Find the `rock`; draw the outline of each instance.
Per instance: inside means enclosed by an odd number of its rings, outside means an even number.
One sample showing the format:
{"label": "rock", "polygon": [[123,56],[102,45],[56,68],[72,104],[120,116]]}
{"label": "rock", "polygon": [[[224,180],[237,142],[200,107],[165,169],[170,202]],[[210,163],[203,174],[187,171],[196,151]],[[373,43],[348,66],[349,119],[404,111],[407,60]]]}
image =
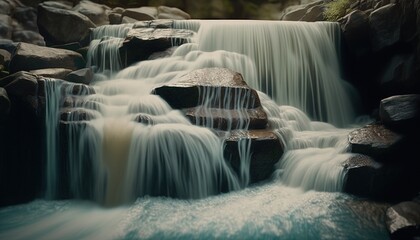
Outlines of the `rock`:
{"label": "rock", "polygon": [[[154,94],[158,95],[168,102],[171,107],[176,109],[191,108],[205,104],[205,107],[214,108],[236,109],[245,108],[250,109],[260,107],[261,105],[257,92],[249,87],[248,86],[243,79],[241,74],[225,68],[206,68],[193,71],[181,77],[172,83],[158,87],[153,90]],[[243,99],[239,103],[237,99]]]}
{"label": "rock", "polygon": [[122,16],[121,22],[122,24],[131,23],[135,23],[139,21],[137,20],[136,19],[125,16]]}
{"label": "rock", "polygon": [[240,175],[240,164],[241,160],[239,151],[247,146],[239,144],[250,144],[250,151],[251,155],[249,171],[250,169],[250,176],[249,183],[254,183],[268,179],[275,170],[274,165],[276,164],[283,154],[283,147],[277,135],[270,131],[266,130],[259,130],[243,131],[239,130],[237,131],[233,131],[229,133],[218,133],[223,137],[225,145],[224,152],[225,158],[231,165],[237,174]]}
{"label": "rock", "polygon": [[5,15],[10,15],[11,12],[11,8],[8,2],[4,1],[0,1],[0,15],[4,14]]}
{"label": "rock", "polygon": [[83,0],[78,3],[72,10],[78,12],[88,17],[96,26],[100,26],[104,25],[109,24],[108,17],[108,13],[109,13],[111,9],[105,5],[99,4],[87,0]]}
{"label": "rock", "polygon": [[12,35],[12,29],[13,31],[12,23],[12,19],[10,16],[2,14],[0,14],[0,38],[11,39]]}
{"label": "rock", "polygon": [[380,88],[383,93],[383,95],[388,96],[404,93],[410,93],[415,91],[420,88],[420,83],[416,75],[417,68],[416,70],[415,55],[413,54],[402,54],[394,53],[389,60],[383,63],[383,69],[380,76],[379,75]]}
{"label": "rock", "polygon": [[37,22],[37,13],[35,9],[31,7],[17,7],[13,12],[12,18],[13,17],[18,22],[22,25],[24,30],[30,30],[36,32],[38,31]]}
{"label": "rock", "polygon": [[27,72],[21,71],[1,79],[0,80],[0,87],[4,88],[7,92],[9,96],[13,96],[24,97],[29,95],[33,96],[37,96],[38,84],[38,80],[36,76],[36,75]]}
{"label": "rock", "polygon": [[187,42],[194,35],[193,31],[180,29],[172,29],[150,28],[132,28],[128,33],[123,43],[123,45],[120,49],[121,59],[126,60],[123,63],[123,65],[127,66],[139,61],[148,59],[150,55],[156,52],[160,52],[165,50],[175,45],[178,46],[183,44]]}
{"label": "rock", "polygon": [[370,124],[358,129],[353,131],[349,133],[348,139],[351,146],[351,152],[356,153],[364,154],[373,158],[378,161],[383,161],[389,158],[395,154],[400,147],[402,140],[402,135],[396,133],[390,130],[381,124]]}
{"label": "rock", "polygon": [[394,4],[389,4],[372,12],[369,17],[371,38],[371,43],[373,50],[378,51],[386,47],[390,46],[394,44],[400,40],[401,22],[401,16],[396,5]]}
{"label": "rock", "polygon": [[371,51],[369,36],[369,19],[367,15],[363,12],[358,10],[356,10],[339,20],[345,42],[349,53],[354,55],[357,57],[363,56]]}
{"label": "rock", "polygon": [[386,214],[386,222],[387,228],[391,235],[391,239],[416,239],[420,238],[420,203],[413,201],[406,201],[395,205],[387,209]]}
{"label": "rock", "polygon": [[44,38],[48,45],[64,44],[66,43],[86,41],[89,37],[90,32],[90,28],[95,28],[96,26],[89,18],[82,14],[73,11],[62,9],[55,8],[40,4],[38,7],[38,23],[39,31]]}
{"label": "rock", "polygon": [[319,21],[323,21],[325,20],[324,17],[325,6],[321,5],[316,5],[318,6],[314,6],[308,9],[304,16],[299,20],[303,21],[312,22]]}
{"label": "rock", "polygon": [[60,120],[63,121],[67,122],[76,121],[89,121],[95,119],[97,115],[94,110],[85,109],[81,108],[65,108],[60,110]]}
{"label": "rock", "polygon": [[420,94],[410,94],[408,95],[399,95],[386,98],[381,100],[380,105],[379,112],[381,121],[388,127],[392,128],[396,131],[408,133],[414,129],[419,129],[418,123],[420,115],[419,111],[420,107]]}
{"label": "rock", "polygon": [[84,68],[71,72],[63,79],[69,82],[75,83],[90,84],[90,83],[92,80],[94,75],[92,70],[90,69],[92,68]]}
{"label": "rock", "polygon": [[72,2],[64,1],[46,1],[42,2],[43,5],[49,7],[61,9],[70,10],[73,8],[73,4]]}
{"label": "rock", "polygon": [[242,129],[264,129],[267,127],[268,121],[267,115],[261,107],[250,109],[242,109],[238,110],[234,109],[229,109],[207,108],[198,107],[194,108],[190,108],[185,110],[185,115],[193,124],[221,130]]}
{"label": "rock", "polygon": [[378,175],[378,172],[380,172],[383,164],[377,162],[371,158],[365,155],[359,154],[350,157],[342,164],[346,172],[346,179],[343,188],[344,192],[358,196],[365,197],[373,197],[378,194],[374,192],[381,188],[376,185],[372,185],[373,183],[377,183],[377,181],[374,181],[374,176]]}
{"label": "rock", "polygon": [[9,61],[10,63],[11,56],[10,52],[6,51],[8,50],[0,49],[0,59],[2,59],[1,63],[0,64],[1,65],[2,65],[7,69],[8,69]]}
{"label": "rock", "polygon": [[158,14],[158,11],[156,7],[142,7],[138,8],[129,8],[125,10],[122,14],[123,18],[126,17],[128,17],[134,19],[138,21],[151,20],[156,19]]}
{"label": "rock", "polygon": [[11,104],[7,93],[5,89],[1,87],[0,88],[0,123],[9,115],[10,111]]}
{"label": "rock", "polygon": [[47,68],[65,68],[73,70],[76,70],[84,67],[86,64],[83,58],[79,53],[72,51],[68,50],[45,47],[35,45],[26,43],[19,43],[17,48],[11,60],[9,68],[11,73],[14,73],[20,71],[26,71]]}
{"label": "rock", "polygon": [[191,16],[187,13],[179,9],[174,7],[160,6],[158,8],[158,13],[157,18],[160,19],[177,19],[182,20],[187,19],[191,19]]}
{"label": "rock", "polygon": [[305,7],[301,7],[287,13],[283,16],[282,20],[289,21],[298,21],[306,14],[307,10],[307,8]]}
{"label": "rock", "polygon": [[108,19],[110,24],[121,24],[122,22],[122,14],[118,13],[115,13],[113,12],[108,15]]}
{"label": "rock", "polygon": [[38,75],[39,76],[40,76],[48,78],[64,79],[72,70],[64,68],[44,68],[46,69],[42,69],[32,70],[28,72]]}
{"label": "rock", "polygon": [[29,30],[21,30],[13,32],[12,38],[14,42],[22,42],[29,43],[41,46],[45,46],[45,42],[43,36],[42,36],[37,32],[36,32]]}

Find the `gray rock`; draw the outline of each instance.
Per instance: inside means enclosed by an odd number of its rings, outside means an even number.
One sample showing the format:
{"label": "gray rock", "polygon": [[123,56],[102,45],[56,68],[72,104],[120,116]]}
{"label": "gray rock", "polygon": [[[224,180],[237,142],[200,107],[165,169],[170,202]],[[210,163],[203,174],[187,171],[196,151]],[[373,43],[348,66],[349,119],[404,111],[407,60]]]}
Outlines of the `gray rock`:
{"label": "gray rock", "polygon": [[325,20],[324,17],[325,6],[321,5],[316,5],[318,6],[314,6],[308,9],[306,13],[301,19],[301,21],[313,22],[318,21],[323,21]]}
{"label": "gray rock", "polygon": [[307,8],[305,7],[301,7],[287,13],[283,16],[282,20],[291,21],[298,21],[306,14],[307,10]]}
{"label": "gray rock", "polygon": [[72,70],[64,68],[46,68],[42,69],[28,71],[31,73],[48,78],[64,79]]}
{"label": "gray rock", "polygon": [[160,19],[181,19],[179,20],[187,19],[191,19],[191,16],[187,13],[179,9],[174,7],[160,6],[158,8],[158,13],[157,18]]}
{"label": "gray rock", "polygon": [[399,95],[386,98],[381,100],[380,105],[379,113],[382,121],[385,125],[390,127],[396,130],[407,132],[411,131],[417,127],[419,118],[420,100],[420,94],[410,94],[408,95]]}
{"label": "gray rock", "polygon": [[113,12],[108,15],[108,19],[110,24],[121,24],[122,22],[122,14],[120,13]]}
{"label": "gray rock", "polygon": [[65,68],[75,70],[82,68],[86,65],[85,61],[79,53],[69,50],[44,47],[26,43],[19,43],[17,49],[11,59],[9,68],[11,73],[14,73],[20,71],[26,71],[38,69],[49,68]]}
{"label": "gray rock", "polygon": [[21,97],[30,96],[37,96],[38,80],[36,75],[23,71],[13,74],[8,76],[4,78],[0,79],[0,87],[4,88],[7,92],[9,96]]}
{"label": "gray rock", "polygon": [[78,3],[72,10],[78,12],[86,16],[97,26],[99,26],[109,24],[108,18],[108,14],[111,10],[110,8],[105,5],[99,4],[87,0],[83,0]]}
{"label": "gray rock", "polygon": [[2,14],[0,14],[0,38],[9,39],[11,39],[12,35],[13,28],[12,23],[12,19],[10,16]]}
{"label": "gray rock", "polygon": [[45,46],[45,42],[43,36],[42,36],[37,32],[29,30],[21,30],[17,31],[14,31],[12,37],[13,41],[18,42],[22,42],[29,43],[41,46]]}
{"label": "gray rock", "polygon": [[75,83],[90,84],[93,78],[93,71],[89,68],[84,68],[71,72],[63,79],[69,82]]}
{"label": "gray rock", "polygon": [[378,51],[384,48],[392,45],[396,43],[400,40],[401,22],[401,16],[397,6],[394,4],[389,4],[372,12],[369,17],[370,24],[371,42],[373,50]]}
{"label": "gray rock", "polygon": [[413,201],[406,201],[395,205],[387,209],[386,214],[386,222],[387,228],[391,235],[391,239],[418,239],[420,236],[420,203]]}
{"label": "gray rock", "polygon": [[157,8],[155,7],[141,7],[139,8],[129,8],[124,11],[122,15],[124,19],[124,17],[128,17],[134,19],[138,20],[136,21],[152,20],[157,18],[158,12]]}
{"label": "gray rock", "polygon": [[73,8],[73,4],[72,2],[64,1],[46,1],[42,3],[44,6],[56,8],[68,10],[71,10]]}
{"label": "gray rock", "polygon": [[40,4],[38,8],[38,23],[39,31],[44,38],[48,45],[53,45],[69,43],[74,42],[79,42],[85,40],[89,37],[90,32],[90,28],[95,28],[96,26],[89,18],[84,15],[77,12],[72,11],[68,10],[50,7]]}
{"label": "gray rock", "polygon": [[11,8],[9,3],[5,1],[1,0],[0,1],[0,14],[9,15],[10,15],[11,11]]}
{"label": "gray rock", "polygon": [[38,31],[37,22],[37,14],[35,9],[31,7],[19,7],[14,10],[12,17],[22,26],[24,30],[29,30],[37,32]]}

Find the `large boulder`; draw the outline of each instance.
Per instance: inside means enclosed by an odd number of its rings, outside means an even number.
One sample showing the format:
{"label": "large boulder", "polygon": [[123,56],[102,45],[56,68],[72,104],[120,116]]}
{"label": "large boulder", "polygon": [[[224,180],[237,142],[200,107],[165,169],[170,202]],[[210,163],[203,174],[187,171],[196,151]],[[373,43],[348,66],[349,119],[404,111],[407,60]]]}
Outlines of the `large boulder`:
{"label": "large boulder", "polygon": [[9,16],[4,14],[0,14],[0,38],[9,39],[11,39],[12,35],[13,28],[12,23],[12,18]]}
{"label": "large boulder", "polygon": [[395,205],[387,209],[386,214],[386,222],[387,228],[391,235],[391,239],[420,239],[420,202],[414,201],[406,201]]}
{"label": "large boulder", "polygon": [[387,126],[398,131],[408,133],[412,132],[415,128],[419,129],[420,127],[418,126],[420,114],[419,112],[420,106],[420,94],[410,94],[408,95],[399,95],[386,98],[381,100],[380,105],[379,111],[380,117],[383,123]]}
{"label": "large boulder", "polygon": [[18,7],[14,9],[12,17],[22,26],[24,30],[29,30],[37,32],[38,31],[37,22],[37,14],[36,9],[35,9],[31,7],[25,7],[27,6],[23,7]]}
{"label": "large boulder", "polygon": [[100,4],[95,3],[87,0],[83,0],[71,10],[81,13],[86,16],[97,26],[99,26],[109,24],[108,18],[108,14],[111,10],[108,6]]}
{"label": "large boulder", "polygon": [[249,164],[249,170],[250,178],[248,183],[253,183],[265,180],[269,178],[275,169],[274,165],[279,161],[284,151],[284,147],[276,134],[267,130],[255,130],[245,131],[240,130],[227,133],[219,133],[224,139],[225,146],[224,151],[225,158],[230,164],[237,174],[241,177],[241,164],[248,164],[240,161],[246,161],[246,159],[241,159],[242,151],[246,150],[248,146],[250,155]]}
{"label": "large boulder", "polygon": [[[168,102],[171,107],[177,109],[190,108],[202,105],[212,108],[219,108],[232,109],[245,108],[250,109],[260,107],[261,105],[257,92],[249,87],[243,79],[241,74],[225,68],[205,68],[190,72],[171,83],[158,87],[153,90],[154,94],[158,95]],[[242,98],[242,102],[236,100]]]}
{"label": "large boulder", "polygon": [[69,82],[76,83],[86,84],[88,85],[92,81],[94,76],[93,72],[91,68],[84,68],[71,72],[63,79]]}
{"label": "large boulder", "polygon": [[85,61],[82,56],[78,53],[73,51],[62,49],[44,47],[26,43],[19,43],[15,52],[12,57],[9,68],[10,72],[26,71],[38,69],[49,68],[65,68],[75,70],[82,68],[86,65]]}
{"label": "large boulder", "polygon": [[370,23],[371,42],[373,50],[378,51],[384,48],[392,45],[396,43],[400,40],[401,24],[401,15],[398,8],[395,4],[389,4],[372,12],[369,17]]}
{"label": "large boulder", "polygon": [[189,14],[183,11],[178,8],[172,7],[163,6],[159,6],[158,9],[158,13],[157,18],[160,19],[176,19],[180,20],[189,19],[192,17]]}
{"label": "large boulder", "polygon": [[122,14],[122,18],[127,17],[134,19],[138,21],[152,20],[157,19],[158,11],[156,7],[141,7],[137,8],[129,8],[125,10]]}
{"label": "large boulder", "polygon": [[13,41],[18,42],[22,42],[29,43],[41,46],[45,46],[45,42],[43,36],[42,36],[37,32],[29,30],[17,30],[19,31],[14,31],[12,37]]}
{"label": "large boulder", "polygon": [[74,11],[69,10],[50,7],[41,3],[38,7],[38,25],[39,31],[44,38],[48,45],[52,45],[69,43],[74,42],[81,42],[88,41],[90,33],[90,28],[95,28],[96,26],[89,18],[82,14]]}
{"label": "large boulder", "polygon": [[122,63],[127,66],[139,61],[143,60],[147,60],[150,55],[156,52],[160,52],[172,47],[175,45],[181,45],[188,42],[194,33],[189,30],[178,29],[164,28],[153,28],[150,27],[146,28],[134,28],[129,31],[126,37],[120,50],[121,58],[126,62]]}

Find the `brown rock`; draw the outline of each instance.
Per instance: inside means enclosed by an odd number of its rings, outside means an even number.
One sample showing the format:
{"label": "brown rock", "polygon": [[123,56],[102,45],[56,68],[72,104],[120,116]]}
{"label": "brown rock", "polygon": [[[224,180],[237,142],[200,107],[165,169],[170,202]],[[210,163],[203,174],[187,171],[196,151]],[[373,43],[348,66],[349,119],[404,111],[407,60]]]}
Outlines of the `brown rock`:
{"label": "brown rock", "polygon": [[72,70],[64,68],[44,68],[46,69],[42,69],[32,70],[28,72],[35,74],[39,76],[50,78],[64,79],[64,77],[72,71]]}
{"label": "brown rock", "polygon": [[392,239],[416,239],[420,237],[420,203],[413,201],[406,201],[395,205],[387,209],[386,214],[386,223]]}
{"label": "brown rock", "polygon": [[371,124],[365,126],[362,128],[355,130],[350,133],[348,138],[351,145],[351,151],[354,153],[358,153],[367,155],[374,158],[375,160],[380,161],[396,153],[400,145],[401,139],[402,141],[402,136],[392,131],[381,124]]}
{"label": "brown rock", "polygon": [[[224,152],[225,158],[239,175],[240,169],[240,157],[239,152],[241,141],[250,141],[250,151],[251,155],[250,164],[250,184],[268,179],[274,171],[274,166],[282,156],[283,152],[283,147],[277,135],[270,131],[264,130],[258,130],[244,131],[238,130],[240,131],[234,131],[227,133],[218,132],[225,140],[225,145]],[[248,145],[248,142],[244,143]]]}

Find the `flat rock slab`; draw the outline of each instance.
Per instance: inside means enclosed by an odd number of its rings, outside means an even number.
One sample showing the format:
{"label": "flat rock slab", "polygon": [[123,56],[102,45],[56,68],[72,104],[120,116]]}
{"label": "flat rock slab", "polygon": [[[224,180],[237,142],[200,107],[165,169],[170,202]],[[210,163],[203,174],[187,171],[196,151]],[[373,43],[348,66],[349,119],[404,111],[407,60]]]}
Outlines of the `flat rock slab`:
{"label": "flat rock slab", "polygon": [[139,61],[147,60],[149,56],[156,52],[160,52],[174,46],[178,46],[183,44],[189,42],[189,39],[193,36],[194,32],[189,30],[180,29],[162,28],[155,28],[151,27],[147,28],[140,27],[131,29],[124,40],[123,44],[120,48],[121,59],[123,59],[127,62],[123,63],[127,66]]}
{"label": "flat rock slab", "polygon": [[374,158],[375,160],[379,161],[395,153],[396,153],[402,139],[402,136],[385,127],[384,125],[380,124],[370,124],[349,133],[348,139],[351,146],[351,152],[356,153],[364,154]]}
{"label": "flat rock slab", "polygon": [[193,124],[221,130],[244,129],[264,129],[267,127],[268,121],[267,115],[261,107],[250,109],[235,110],[231,109],[223,109],[207,108],[197,107],[195,108],[191,108],[184,110],[186,116]]}
{"label": "flat rock slab", "polygon": [[[228,133],[224,132],[218,132],[218,135],[224,139],[225,143],[224,155],[226,160],[230,163],[233,169],[239,174],[240,170],[240,148],[249,143],[251,156],[250,163],[250,184],[268,179],[275,170],[274,166],[282,156],[284,151],[284,147],[278,137],[274,132],[267,130],[253,130],[245,131],[239,130],[237,131],[232,131]],[[251,141],[249,142],[241,142],[242,141]],[[246,144],[241,146],[240,144]]]}
{"label": "flat rock slab", "polygon": [[154,89],[153,93],[161,97],[168,102],[171,107],[177,109],[190,108],[202,105],[209,108],[215,108],[236,109],[245,108],[249,109],[253,108],[257,108],[261,106],[260,100],[256,91],[250,88],[243,79],[241,74],[225,68],[206,68],[193,71],[170,83]]}
{"label": "flat rock slab", "polygon": [[20,71],[27,71],[39,69],[52,68],[64,68],[72,70],[76,70],[85,67],[86,63],[81,54],[70,50],[61,49],[39,46],[22,42],[18,44],[17,48],[11,59],[9,67],[10,72],[13,73]]}
{"label": "flat rock slab", "polygon": [[410,94],[408,95],[399,95],[386,98],[381,100],[380,104],[380,108],[379,112],[381,120],[385,125],[390,127],[398,131],[407,132],[411,132],[416,128],[418,131],[419,126],[418,126],[420,103],[420,94]]}

